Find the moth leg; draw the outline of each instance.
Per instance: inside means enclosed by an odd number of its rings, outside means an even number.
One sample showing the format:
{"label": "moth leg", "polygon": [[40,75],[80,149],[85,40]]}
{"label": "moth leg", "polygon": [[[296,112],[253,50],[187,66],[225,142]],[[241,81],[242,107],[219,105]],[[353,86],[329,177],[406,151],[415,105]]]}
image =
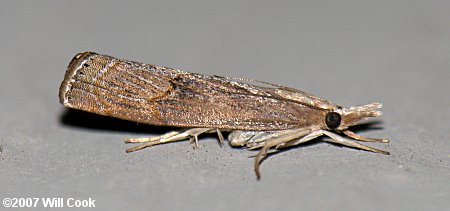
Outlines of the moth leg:
{"label": "moth leg", "polygon": [[266,156],[269,149],[273,147],[290,141],[306,135],[312,131],[309,129],[299,128],[301,129],[291,130],[290,129],[289,133],[283,135],[266,141],[264,145],[255,158],[254,168],[258,181],[261,177],[259,167],[261,162]]}
{"label": "moth leg", "polygon": [[376,138],[371,138],[359,135],[349,130],[347,130],[343,131],[344,134],[352,138],[360,141],[369,142],[376,142],[389,143],[389,141],[388,139]]}
{"label": "moth leg", "polygon": [[125,143],[141,143],[145,142],[144,144],[131,148],[127,149],[126,152],[131,152],[155,145],[171,142],[179,141],[187,138],[191,137],[191,140],[194,140],[196,144],[198,141],[198,135],[208,132],[212,130],[211,128],[191,128],[193,129],[189,129],[182,132],[170,132],[161,136],[157,137],[149,138],[127,139]]}
{"label": "moth leg", "polygon": [[180,131],[172,131],[163,135],[154,137],[136,138],[129,138],[125,140],[125,143],[141,143],[157,141],[161,139],[166,139],[170,137],[174,136],[181,133]]}
{"label": "moth leg", "polygon": [[263,131],[251,131],[239,130],[235,130],[228,134],[228,139],[231,146],[242,146],[247,145],[247,147],[249,147],[248,143],[254,141],[254,137],[255,138],[259,140],[260,138],[256,136],[261,136],[261,134],[269,134]]}
{"label": "moth leg", "polygon": [[331,140],[326,140],[326,141],[334,143],[342,144],[343,145],[360,149],[377,153],[388,155],[390,154],[389,152],[374,148],[360,144],[354,141],[348,140],[338,135],[331,132],[322,130],[323,134],[331,138]]}
{"label": "moth leg", "polygon": [[218,136],[220,146],[223,146],[224,138],[220,130],[220,128],[219,130],[217,127],[216,132]]}
{"label": "moth leg", "polygon": [[193,148],[196,149],[198,148],[198,137],[196,136],[191,136],[189,140],[190,144],[194,144]]}
{"label": "moth leg", "polygon": [[314,139],[318,137],[323,135],[323,131],[321,130],[315,130],[317,131],[312,131],[312,132],[304,136],[299,139],[294,141],[281,144],[276,146],[276,148],[280,148],[294,146]]}
{"label": "moth leg", "polygon": [[260,180],[261,177],[259,167],[262,160],[265,156],[266,156],[267,152],[271,146],[272,145],[265,145],[259,152],[256,157],[255,159],[254,168],[256,174],[257,180]]}
{"label": "moth leg", "polygon": [[[242,142],[245,140],[245,144],[247,148],[251,150],[259,148],[262,148],[265,144],[266,141],[269,140],[282,136],[290,134],[294,132],[295,133],[299,131],[299,129],[288,129],[290,130],[270,131],[263,131],[265,132],[257,131],[256,133],[252,133],[252,131],[247,132],[245,135],[254,135],[250,137],[240,137],[245,139],[239,141]],[[233,146],[233,141],[237,142],[235,141],[237,140],[230,140]],[[242,135],[244,135],[245,131],[243,131]],[[279,144],[283,146],[284,143]],[[278,148],[278,145],[275,147]]]}

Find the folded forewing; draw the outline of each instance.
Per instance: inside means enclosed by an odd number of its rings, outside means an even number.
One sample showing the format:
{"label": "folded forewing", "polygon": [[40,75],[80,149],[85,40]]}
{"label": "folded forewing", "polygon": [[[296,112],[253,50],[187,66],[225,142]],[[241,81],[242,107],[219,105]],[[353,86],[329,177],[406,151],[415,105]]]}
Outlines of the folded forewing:
{"label": "folded forewing", "polygon": [[219,77],[190,73],[163,67],[127,61],[93,53],[83,53],[74,58],[70,65],[60,89],[60,99],[66,106],[100,114],[148,124],[187,127],[222,128],[231,129],[254,130],[278,130],[308,126],[320,120],[315,119],[325,115],[325,110],[309,105],[305,100],[301,101],[300,93],[280,87],[276,88],[263,87]]}

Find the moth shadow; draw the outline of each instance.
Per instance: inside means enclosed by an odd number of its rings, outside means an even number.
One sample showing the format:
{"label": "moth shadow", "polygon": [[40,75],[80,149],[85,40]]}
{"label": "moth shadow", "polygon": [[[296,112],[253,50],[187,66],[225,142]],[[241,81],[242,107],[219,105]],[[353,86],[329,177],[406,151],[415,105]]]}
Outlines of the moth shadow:
{"label": "moth shadow", "polygon": [[154,134],[158,135],[175,130],[179,130],[181,129],[176,127],[158,126],[138,123],[106,116],[104,116],[87,112],[73,109],[66,109],[60,118],[60,123],[65,126],[88,130],[108,131],[113,132],[123,132],[141,134]]}

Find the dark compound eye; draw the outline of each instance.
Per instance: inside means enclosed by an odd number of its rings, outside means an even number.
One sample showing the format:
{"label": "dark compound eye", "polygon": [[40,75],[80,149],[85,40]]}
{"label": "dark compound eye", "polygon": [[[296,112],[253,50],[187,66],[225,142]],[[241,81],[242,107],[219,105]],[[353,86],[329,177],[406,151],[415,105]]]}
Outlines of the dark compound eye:
{"label": "dark compound eye", "polygon": [[338,128],[341,122],[341,115],[338,113],[334,112],[330,112],[328,113],[327,113],[325,118],[326,124],[329,129],[333,129]]}

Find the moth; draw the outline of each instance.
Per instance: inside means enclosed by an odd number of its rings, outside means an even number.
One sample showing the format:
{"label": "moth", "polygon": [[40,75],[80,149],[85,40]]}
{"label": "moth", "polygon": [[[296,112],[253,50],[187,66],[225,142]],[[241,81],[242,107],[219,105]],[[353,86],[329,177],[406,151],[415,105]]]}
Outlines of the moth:
{"label": "moth", "polygon": [[389,154],[389,152],[364,145],[356,141],[388,143],[388,139],[371,138],[358,135],[347,128],[357,124],[363,119],[382,116],[380,102],[346,108],[299,90],[275,84],[249,79],[214,76],[185,72],[181,70],[124,60],[91,52],[76,54],[69,65],[59,91],[60,102],[67,107],[146,124],[165,126],[174,126],[184,128],[183,130],[169,132],[158,137],[126,139],[125,143],[141,143],[126,152],[131,152],[155,145],[188,139],[198,147],[198,136],[204,133],[217,133],[221,144],[224,140],[222,132],[229,132],[228,138],[230,145],[245,147],[251,150],[260,149],[254,161],[254,168],[257,178],[260,178],[259,166],[270,150],[278,150],[300,144],[324,135],[330,137],[326,141],[381,154]]}

